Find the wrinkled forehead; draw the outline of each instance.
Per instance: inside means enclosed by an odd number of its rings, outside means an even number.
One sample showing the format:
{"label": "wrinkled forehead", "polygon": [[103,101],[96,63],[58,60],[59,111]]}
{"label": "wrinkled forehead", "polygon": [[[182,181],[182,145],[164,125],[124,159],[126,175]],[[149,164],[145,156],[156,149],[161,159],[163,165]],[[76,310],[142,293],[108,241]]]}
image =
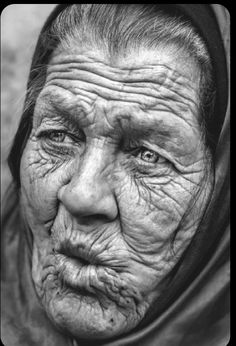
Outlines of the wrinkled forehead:
{"label": "wrinkled forehead", "polygon": [[75,47],[69,51],[64,49],[61,45],[54,53],[47,68],[47,77],[45,87],[52,85],[60,86],[65,89],[69,89],[74,92],[77,89],[90,91],[103,98],[130,102],[142,100],[142,105],[153,106],[158,98],[165,97],[166,101],[175,101],[180,105],[193,106],[198,104],[199,84],[199,72],[197,67],[187,54],[186,56],[183,51],[178,53],[170,47],[162,47],[158,50],[142,49],[134,52],[130,51],[126,56],[122,55],[117,57],[115,61],[105,55],[102,50],[91,49],[89,50],[85,47]]}
{"label": "wrinkled forehead", "polygon": [[[113,82],[121,83],[120,87],[124,87],[129,83],[146,83],[145,86],[149,83],[150,87],[155,87],[156,84],[165,86],[170,89],[173,87],[182,90],[187,89],[197,95],[200,83],[200,72],[198,67],[194,60],[190,57],[188,53],[170,45],[163,46],[153,49],[149,49],[144,47],[134,50],[127,49],[127,53],[114,56],[110,56],[101,49],[97,49],[94,47],[87,48],[86,43],[81,46],[75,43],[70,49],[66,48],[61,44],[54,52],[49,63],[47,74],[64,73],[68,73],[64,76],[74,80],[80,79],[82,71],[90,73],[92,78],[91,72],[98,76],[106,78],[111,81],[111,88]],[[139,84],[140,87],[145,84]]]}
{"label": "wrinkled forehead", "polygon": [[87,127],[95,124],[102,127],[104,133],[105,119],[117,130],[117,124],[122,123],[122,129],[128,118],[132,128],[143,127],[155,127],[163,122],[176,129],[185,133],[185,128],[199,128],[198,108],[199,104],[198,95],[198,74],[193,65],[181,59],[177,59],[168,51],[152,52],[143,51],[138,55],[129,55],[126,59],[114,65],[104,57],[100,52],[83,50],[70,52],[60,50],[52,58],[48,66],[46,82],[36,104],[35,115],[35,123],[40,124],[44,116],[48,117],[59,115],[75,121],[82,127]]}
{"label": "wrinkled forehead", "polygon": [[69,38],[66,42],[61,42],[53,52],[50,63],[53,63],[58,60],[70,55],[76,56],[83,56],[87,59],[95,62],[99,62],[107,66],[119,69],[128,70],[137,70],[146,66],[154,67],[161,63],[176,71],[195,81],[199,79],[199,67],[194,59],[190,55],[187,50],[188,49],[180,48],[177,44],[171,43],[161,43],[157,46],[159,47],[147,48],[141,41],[139,46],[128,46],[123,50],[114,54],[110,53],[106,48],[105,50],[103,44],[99,45],[99,48],[85,38],[83,41],[71,38]]}

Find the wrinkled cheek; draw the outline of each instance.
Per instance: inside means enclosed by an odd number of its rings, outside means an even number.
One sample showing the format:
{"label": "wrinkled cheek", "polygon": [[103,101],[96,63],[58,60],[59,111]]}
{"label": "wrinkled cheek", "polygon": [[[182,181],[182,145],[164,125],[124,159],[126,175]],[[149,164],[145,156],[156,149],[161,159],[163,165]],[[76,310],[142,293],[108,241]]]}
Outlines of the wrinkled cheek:
{"label": "wrinkled cheek", "polygon": [[[46,179],[39,179],[35,178],[35,173],[31,170],[27,169],[22,175],[21,184],[21,202],[22,210],[31,226],[32,223],[44,224],[54,219],[56,214],[57,208],[57,189],[52,182]],[[32,182],[32,177],[34,178]]]}
{"label": "wrinkled cheek", "polygon": [[[154,240],[159,241],[167,239],[178,226],[182,218],[184,211],[180,208],[178,208],[170,197],[166,196],[163,192],[155,192],[148,191],[143,188],[134,187],[133,189],[127,188],[128,193],[123,193],[118,200],[119,205],[121,222],[123,227],[123,232],[136,237],[138,242],[143,241],[147,243]],[[139,237],[143,234],[143,238]]]}
{"label": "wrinkled cheek", "polygon": [[42,299],[50,300],[52,298],[54,290],[58,287],[58,280],[57,273],[55,269],[54,256],[53,257],[52,246],[50,240],[44,239],[40,239],[40,237],[35,237],[34,241],[32,261],[32,276],[35,286],[36,291],[39,297]]}
{"label": "wrinkled cheek", "polygon": [[40,184],[34,184],[29,187],[24,185],[21,188],[21,208],[24,215],[27,221],[33,232],[37,232],[37,227],[48,226],[48,230],[49,230],[54,219],[56,215],[57,209],[57,200],[55,194],[47,189],[46,189]]}

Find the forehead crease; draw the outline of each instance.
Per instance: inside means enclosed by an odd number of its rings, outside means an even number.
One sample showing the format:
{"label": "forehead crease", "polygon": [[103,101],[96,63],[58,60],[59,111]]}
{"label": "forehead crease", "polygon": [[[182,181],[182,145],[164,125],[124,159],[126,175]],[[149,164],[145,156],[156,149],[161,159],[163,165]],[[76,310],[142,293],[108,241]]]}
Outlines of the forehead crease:
{"label": "forehead crease", "polygon": [[[55,87],[59,90],[65,91],[73,96],[75,106],[71,108],[71,99],[60,99],[60,103],[64,102],[64,106],[73,110],[77,103],[79,105],[83,105],[87,110],[100,100],[103,100],[107,107],[111,104],[118,103],[120,107],[124,107],[124,105],[135,105],[141,109],[146,111],[154,109],[172,111],[176,113],[182,112],[187,113],[196,111],[197,103],[190,98],[177,98],[175,94],[167,93],[155,93],[151,88],[138,93],[134,92],[118,92],[111,89],[95,86],[89,90],[87,85],[72,85],[71,82],[58,80],[53,83],[48,83],[46,87]],[[53,94],[53,98],[57,99],[57,97]]]}
{"label": "forehead crease", "polygon": [[[152,109],[167,110],[177,113],[181,112],[187,113],[191,112],[195,114],[198,104],[195,97],[191,97],[191,95],[183,95],[177,92],[173,92],[163,87],[162,89],[158,91],[153,87],[144,87],[131,91],[119,91],[94,84],[91,87],[89,83],[76,83],[74,84],[67,80],[58,79],[46,84],[49,87],[57,87],[58,90],[69,93],[73,95],[74,103],[83,104],[87,108],[91,107],[99,99],[106,101],[107,105],[115,102],[119,102],[119,105],[123,107],[124,104],[137,105],[140,109],[148,111]],[[71,98],[60,98],[60,103],[73,110],[73,107],[70,107],[72,102]],[[52,96],[56,98],[55,95]]]}
{"label": "forehead crease", "polygon": [[122,98],[133,94],[136,95],[140,94],[151,98],[158,96],[157,94],[161,92],[181,102],[183,98],[189,102],[194,98],[185,94],[187,90],[190,95],[195,92],[194,86],[190,79],[169,66],[162,64],[158,64],[139,67],[121,68],[112,67],[103,63],[94,61],[80,61],[79,56],[75,59],[65,59],[53,60],[48,69],[47,83],[50,84],[70,81],[72,87],[76,83],[80,88],[85,90],[93,87],[96,92],[102,91],[106,93],[107,89],[115,92],[114,97]]}
{"label": "forehead crease", "polygon": [[[168,98],[160,98],[154,102],[147,107],[143,106],[143,101],[140,101],[140,103],[136,100],[129,99],[129,102],[125,101],[117,100],[113,97],[112,100],[104,100],[103,98],[99,98],[92,92],[89,98],[86,91],[85,93],[87,99],[83,97],[83,92],[81,95],[81,89],[79,95],[76,95],[68,90],[64,90],[64,88],[57,88],[55,92],[55,87],[48,87],[42,95],[40,104],[43,103],[43,109],[56,111],[56,114],[63,114],[69,117],[78,117],[78,115],[85,117],[88,114],[97,112],[105,115],[111,120],[116,118],[119,119],[124,119],[127,125],[127,120],[140,123],[144,125],[144,123],[152,122],[152,119],[158,118],[158,113],[166,113],[169,117],[172,113],[172,117],[176,116],[180,119],[187,121],[186,117],[182,113],[186,111],[185,106],[181,103],[176,103],[174,107]],[[193,108],[191,113],[195,114],[195,110]],[[132,118],[135,114],[135,119]]]}
{"label": "forehead crease", "polygon": [[96,74],[114,81],[119,81],[121,80],[129,82],[141,81],[142,79],[144,82],[146,77],[150,82],[151,80],[155,81],[156,77],[154,73],[158,74],[164,78],[165,78],[166,74],[171,74],[177,77],[186,77],[183,72],[181,73],[175,69],[166,64],[162,63],[157,63],[141,64],[137,66],[130,65],[130,66],[115,67],[100,61],[89,58],[85,56],[75,55],[69,56],[59,55],[52,59],[48,67],[51,71],[58,70],[56,71],[68,72],[71,70],[82,70],[95,73]]}

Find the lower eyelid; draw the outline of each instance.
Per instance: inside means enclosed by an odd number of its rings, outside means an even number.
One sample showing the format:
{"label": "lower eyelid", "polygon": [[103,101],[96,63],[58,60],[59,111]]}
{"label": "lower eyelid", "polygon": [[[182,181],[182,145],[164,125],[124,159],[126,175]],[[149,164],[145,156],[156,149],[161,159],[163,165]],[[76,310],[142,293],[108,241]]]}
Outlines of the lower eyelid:
{"label": "lower eyelid", "polygon": [[140,165],[147,167],[152,167],[150,168],[158,167],[158,165],[161,165],[166,163],[166,164],[170,161],[165,160],[165,159],[155,162],[149,162],[145,161],[140,158],[138,158],[139,164]]}
{"label": "lower eyelid", "polygon": [[72,157],[73,156],[77,153],[78,147],[73,145],[63,145],[63,143],[43,143],[42,148],[43,150],[53,156],[60,156],[61,158],[64,156],[68,156]]}
{"label": "lower eyelid", "polygon": [[158,162],[159,163],[163,163],[170,162],[168,160],[161,156],[160,155]]}

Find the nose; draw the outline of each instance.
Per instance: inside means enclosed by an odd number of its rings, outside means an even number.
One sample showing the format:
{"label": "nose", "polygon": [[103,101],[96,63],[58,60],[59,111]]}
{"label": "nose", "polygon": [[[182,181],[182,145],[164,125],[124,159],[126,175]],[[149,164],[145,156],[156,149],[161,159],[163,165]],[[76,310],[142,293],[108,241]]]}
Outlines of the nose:
{"label": "nose", "polygon": [[80,219],[92,220],[101,219],[108,221],[112,221],[117,217],[118,211],[115,196],[109,183],[110,182],[108,171],[104,168],[105,163],[101,154],[100,155],[95,151],[93,154],[89,153],[83,160],[69,183],[61,188],[58,195],[59,199],[73,216]]}

